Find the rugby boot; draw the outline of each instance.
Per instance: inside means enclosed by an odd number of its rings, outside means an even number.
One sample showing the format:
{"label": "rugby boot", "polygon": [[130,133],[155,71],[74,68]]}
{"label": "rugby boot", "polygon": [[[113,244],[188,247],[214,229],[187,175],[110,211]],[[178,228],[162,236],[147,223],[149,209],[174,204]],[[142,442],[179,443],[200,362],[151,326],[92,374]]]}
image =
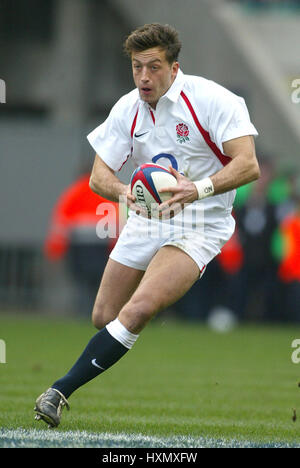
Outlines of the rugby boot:
{"label": "rugby boot", "polygon": [[37,398],[36,403],[34,410],[36,412],[35,419],[38,420],[42,420],[47,423],[49,428],[56,427],[59,425],[61,417],[62,410],[65,405],[68,411],[70,409],[69,404],[67,400],[62,393],[57,390],[53,388],[50,388],[47,390]]}

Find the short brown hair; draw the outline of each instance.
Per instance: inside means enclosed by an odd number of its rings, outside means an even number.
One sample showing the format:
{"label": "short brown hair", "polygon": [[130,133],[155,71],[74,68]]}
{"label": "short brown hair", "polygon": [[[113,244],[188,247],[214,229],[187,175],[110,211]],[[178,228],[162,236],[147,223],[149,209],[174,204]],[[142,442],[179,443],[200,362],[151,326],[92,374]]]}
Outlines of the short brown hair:
{"label": "short brown hair", "polygon": [[132,52],[140,52],[155,47],[159,47],[165,51],[167,61],[170,63],[177,61],[179,53],[181,49],[181,42],[179,41],[178,32],[171,25],[162,25],[158,23],[154,23],[150,24],[145,24],[134,31],[129,35],[124,43],[124,50],[127,55],[131,57]]}

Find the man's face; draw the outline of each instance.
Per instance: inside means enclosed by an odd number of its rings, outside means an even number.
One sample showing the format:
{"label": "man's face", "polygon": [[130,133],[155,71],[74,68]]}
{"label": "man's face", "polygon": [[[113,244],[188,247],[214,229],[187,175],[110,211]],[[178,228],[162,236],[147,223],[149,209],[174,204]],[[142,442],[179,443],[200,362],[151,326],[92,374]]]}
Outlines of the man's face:
{"label": "man's face", "polygon": [[165,94],[172,84],[176,77],[179,66],[178,62],[174,62],[171,64],[166,60],[165,51],[158,47],[154,47],[141,52],[133,52],[131,57],[132,63],[133,77],[135,84],[139,91],[140,97],[142,100],[149,103],[154,109],[161,96]]}

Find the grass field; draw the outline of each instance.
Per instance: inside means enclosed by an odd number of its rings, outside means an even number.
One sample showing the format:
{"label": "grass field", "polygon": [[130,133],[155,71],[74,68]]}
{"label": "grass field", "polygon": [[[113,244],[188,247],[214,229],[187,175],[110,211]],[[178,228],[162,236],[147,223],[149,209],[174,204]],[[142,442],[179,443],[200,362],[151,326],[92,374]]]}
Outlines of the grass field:
{"label": "grass field", "polygon": [[[34,421],[33,408],[36,397],[69,369],[95,331],[89,322],[64,319],[37,317],[23,318],[1,314],[0,319],[0,338],[6,342],[6,364],[0,364],[0,447],[290,447],[300,447],[300,364],[292,364],[291,357],[293,340],[300,337],[300,330],[291,326],[243,326],[225,334],[219,334],[200,324],[177,323],[167,318],[150,324],[143,332],[132,350],[118,363],[104,374],[80,389],[70,397],[71,412],[64,411],[61,424],[57,430],[48,430],[43,423]],[[294,410],[299,412],[299,420],[293,421]]]}

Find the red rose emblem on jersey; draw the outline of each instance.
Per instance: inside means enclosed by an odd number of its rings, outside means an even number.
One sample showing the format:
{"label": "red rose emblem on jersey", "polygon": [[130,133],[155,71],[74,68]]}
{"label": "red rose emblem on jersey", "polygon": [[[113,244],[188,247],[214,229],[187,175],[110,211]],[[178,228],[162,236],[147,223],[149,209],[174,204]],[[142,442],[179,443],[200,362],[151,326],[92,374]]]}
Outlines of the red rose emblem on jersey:
{"label": "red rose emblem on jersey", "polygon": [[189,141],[189,136],[188,138],[189,132],[189,130],[187,125],[183,123],[179,123],[176,127],[177,137],[177,141],[181,143],[183,143],[187,141]]}
{"label": "red rose emblem on jersey", "polygon": [[178,134],[180,136],[187,137],[189,135],[189,131],[187,125],[182,123],[181,123],[176,126],[177,135]]}

